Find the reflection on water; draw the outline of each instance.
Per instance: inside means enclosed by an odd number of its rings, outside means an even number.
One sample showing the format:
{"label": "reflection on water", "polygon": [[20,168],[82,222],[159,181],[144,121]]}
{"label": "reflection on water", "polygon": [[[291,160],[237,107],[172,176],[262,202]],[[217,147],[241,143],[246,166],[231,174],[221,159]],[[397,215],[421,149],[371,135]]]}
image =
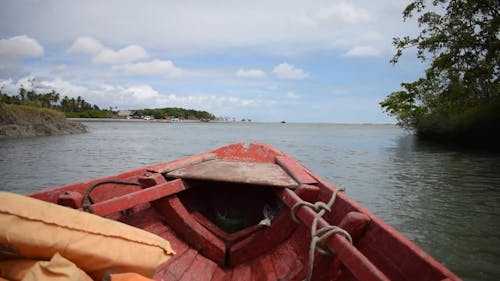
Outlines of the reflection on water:
{"label": "reflection on water", "polygon": [[442,263],[451,268],[466,280],[498,280],[500,269],[497,265],[500,259],[500,156],[485,153],[445,150],[427,143],[417,142],[411,137],[401,138],[393,154],[394,164],[392,186],[397,195],[396,208],[404,208],[401,216],[405,222],[393,224],[424,249],[439,258]]}
{"label": "reflection on water", "polygon": [[0,141],[0,189],[26,193],[45,188],[85,179],[108,175],[122,171],[210,150],[229,143],[259,141],[268,143],[296,158],[311,169],[335,184],[344,184],[349,195],[396,228],[466,280],[497,280],[500,272],[497,266],[500,262],[500,155],[445,149],[416,141],[414,137],[391,125],[282,124],[234,123],[171,124],[145,123],[87,123],[91,133],[71,136],[32,138]]}

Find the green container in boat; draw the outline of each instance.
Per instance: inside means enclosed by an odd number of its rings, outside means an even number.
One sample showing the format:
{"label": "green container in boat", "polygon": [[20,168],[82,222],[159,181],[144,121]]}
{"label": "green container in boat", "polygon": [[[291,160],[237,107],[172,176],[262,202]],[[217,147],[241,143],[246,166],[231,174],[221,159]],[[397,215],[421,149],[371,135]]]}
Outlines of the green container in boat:
{"label": "green container in boat", "polygon": [[222,214],[218,212],[216,214],[215,222],[218,227],[224,231],[228,233],[233,233],[245,228],[246,226],[246,220],[244,216],[243,215],[233,214]]}

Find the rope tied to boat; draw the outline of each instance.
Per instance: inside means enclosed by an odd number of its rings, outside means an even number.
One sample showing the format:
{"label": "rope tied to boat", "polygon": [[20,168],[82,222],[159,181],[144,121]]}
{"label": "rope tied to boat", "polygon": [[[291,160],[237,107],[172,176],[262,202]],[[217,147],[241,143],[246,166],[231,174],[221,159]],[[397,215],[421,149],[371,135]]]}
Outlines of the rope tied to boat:
{"label": "rope tied to boat", "polygon": [[341,234],[352,244],[352,239],[349,233],[343,229],[337,226],[333,226],[324,227],[318,230],[317,225],[319,220],[327,211],[330,212],[338,192],[345,191],[345,187],[341,186],[334,190],[330,199],[327,203],[320,201],[313,203],[305,201],[298,202],[292,207],[291,212],[292,219],[296,222],[300,224],[300,222],[296,216],[297,209],[302,206],[307,206],[311,208],[316,212],[311,227],[311,241],[309,251],[308,271],[306,277],[302,280],[307,281],[311,281],[314,263],[314,258],[316,250],[322,254],[329,255],[333,255],[332,251],[327,246],[326,248],[325,243],[333,234]]}
{"label": "rope tied to boat", "polygon": [[90,205],[94,204],[94,200],[92,198],[90,194],[95,188],[101,185],[108,184],[126,185],[133,186],[140,186],[142,185],[138,182],[134,182],[118,180],[104,180],[95,183],[88,188],[87,189],[84,194],[82,201],[82,206],[83,210],[87,212],[91,212]]}

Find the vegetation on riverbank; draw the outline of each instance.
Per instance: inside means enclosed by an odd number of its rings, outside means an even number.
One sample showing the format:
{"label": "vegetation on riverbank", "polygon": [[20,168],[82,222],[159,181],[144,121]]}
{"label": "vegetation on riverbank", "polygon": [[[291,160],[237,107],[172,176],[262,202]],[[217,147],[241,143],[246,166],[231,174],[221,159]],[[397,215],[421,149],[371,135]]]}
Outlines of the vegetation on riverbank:
{"label": "vegetation on riverbank", "polygon": [[51,109],[63,112],[66,117],[73,118],[111,118],[117,115],[112,109],[101,109],[96,105],[91,104],[79,96],[76,98],[65,96],[61,98],[60,94],[54,91],[46,93],[38,93],[34,90],[27,90],[21,86],[17,95],[10,95],[0,92],[0,101],[7,104],[24,105],[34,107]]}
{"label": "vegetation on riverbank", "polygon": [[[27,90],[21,86],[17,95],[10,95],[0,92],[0,103],[12,104],[51,109],[63,112],[66,117],[71,118],[116,118],[120,117],[124,118],[126,116],[119,116],[118,111],[114,111],[111,107],[108,109],[102,109],[97,106],[89,103],[79,96],[76,98],[65,96],[60,99],[60,94],[54,91],[46,93],[38,93],[34,90]],[[145,116],[150,116],[156,119],[177,118],[189,120],[214,120],[215,116],[207,111],[203,111],[173,107],[173,108],[140,109],[131,111],[134,114],[126,117],[141,118]]]}
{"label": "vegetation on riverbank", "polygon": [[10,138],[36,136],[45,136],[71,134],[86,133],[86,127],[80,123],[67,120],[63,113],[51,109],[34,107],[25,105],[6,104],[0,102],[0,138]]}
{"label": "vegetation on riverbank", "polygon": [[152,116],[156,119],[165,119],[170,117],[180,118],[188,120],[214,120],[216,116],[206,111],[200,111],[191,109],[177,108],[158,108],[154,109],[147,109],[135,110],[133,116],[135,117],[148,116]]}
{"label": "vegetation on riverbank", "polygon": [[500,2],[491,0],[448,0],[436,1],[414,0],[404,9],[403,16],[405,22],[417,14],[420,34],[412,38],[408,36],[393,39],[396,53],[391,62],[396,64],[405,49],[413,47],[417,47],[417,55],[422,61],[431,60],[424,77],[409,83],[402,83],[403,90],[392,93],[380,104],[388,114],[397,118],[399,125],[407,129],[414,130],[419,137],[440,141],[480,145],[487,144],[497,145],[500,138],[500,42],[498,35],[500,27]]}

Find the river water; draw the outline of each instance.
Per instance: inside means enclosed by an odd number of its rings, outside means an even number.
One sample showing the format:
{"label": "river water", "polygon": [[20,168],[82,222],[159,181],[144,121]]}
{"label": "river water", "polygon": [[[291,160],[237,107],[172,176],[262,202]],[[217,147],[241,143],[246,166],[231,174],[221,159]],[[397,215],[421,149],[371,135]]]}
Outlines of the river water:
{"label": "river water", "polygon": [[259,141],[270,144],[297,159],[312,170],[336,185],[344,185],[348,194],[405,235],[465,280],[500,280],[500,154],[474,151],[460,151],[420,142],[394,125],[293,124],[249,123],[174,123],[138,122],[87,122],[90,133],[77,135],[0,140],[0,190],[28,193],[44,188],[66,184],[76,181],[108,175],[127,170],[211,150],[230,143]]}

